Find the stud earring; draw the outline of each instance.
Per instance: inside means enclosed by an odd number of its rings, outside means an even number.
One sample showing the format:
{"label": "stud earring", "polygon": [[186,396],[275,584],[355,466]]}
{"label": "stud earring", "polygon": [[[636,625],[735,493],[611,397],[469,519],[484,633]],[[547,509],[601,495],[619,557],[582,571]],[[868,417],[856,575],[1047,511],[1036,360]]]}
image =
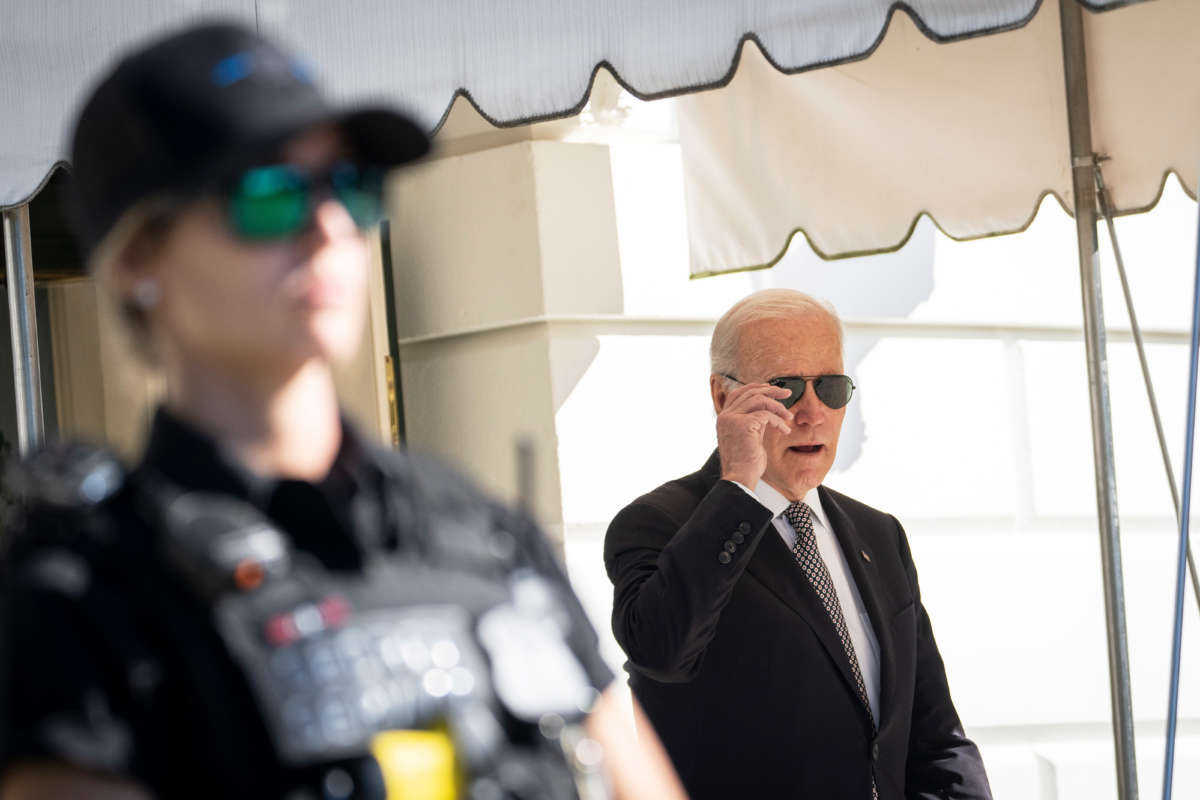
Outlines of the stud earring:
{"label": "stud earring", "polygon": [[144,310],[149,310],[157,306],[161,298],[161,291],[158,282],[151,278],[146,278],[136,282],[132,289],[132,299],[135,305]]}

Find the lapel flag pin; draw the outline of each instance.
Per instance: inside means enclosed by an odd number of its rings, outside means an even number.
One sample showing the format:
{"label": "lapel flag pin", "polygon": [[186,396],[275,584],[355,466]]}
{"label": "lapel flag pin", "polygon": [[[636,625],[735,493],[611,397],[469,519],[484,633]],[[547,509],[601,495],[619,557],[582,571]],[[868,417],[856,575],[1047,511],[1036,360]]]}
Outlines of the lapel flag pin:
{"label": "lapel flag pin", "polygon": [[866,562],[870,563],[871,559],[868,553],[864,550],[859,550],[862,557]]}

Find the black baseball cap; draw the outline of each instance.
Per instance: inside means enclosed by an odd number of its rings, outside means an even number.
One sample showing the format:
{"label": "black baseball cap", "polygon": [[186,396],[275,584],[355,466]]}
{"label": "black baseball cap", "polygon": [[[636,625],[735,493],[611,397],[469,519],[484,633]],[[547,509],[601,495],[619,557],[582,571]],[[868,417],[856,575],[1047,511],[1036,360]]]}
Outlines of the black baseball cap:
{"label": "black baseball cap", "polygon": [[413,119],[396,109],[378,107],[337,108],[326,101],[303,62],[252,30],[231,23],[206,23],[160,39],[127,55],[101,80],[81,109],[74,128],[71,144],[74,191],[69,210],[85,253],[89,255],[126,211],[151,196],[195,193],[235,170],[267,156],[290,137],[320,123],[340,128],[355,156],[387,169],[424,156],[431,147],[427,135]]}

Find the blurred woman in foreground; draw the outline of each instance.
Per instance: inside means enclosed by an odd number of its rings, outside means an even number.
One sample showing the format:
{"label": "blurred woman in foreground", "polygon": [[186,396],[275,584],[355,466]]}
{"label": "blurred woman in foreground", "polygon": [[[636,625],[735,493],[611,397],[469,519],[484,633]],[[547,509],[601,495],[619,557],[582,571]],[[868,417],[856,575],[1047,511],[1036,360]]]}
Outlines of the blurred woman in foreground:
{"label": "blurred woman in foreground", "polygon": [[608,687],[613,677],[597,653],[596,637],[538,530],[433,461],[383,450],[362,438],[340,415],[330,365],[355,353],[365,318],[369,231],[381,215],[384,172],[425,155],[429,141],[407,117],[390,109],[334,109],[323,100],[300,63],[254,33],[229,25],[206,25],[173,36],[127,56],[93,91],[77,122],[72,146],[78,228],[96,280],[119,307],[141,352],[163,374],[167,391],[141,461],[127,473],[104,451],[68,445],[35,456],[22,471],[29,507],[3,559],[2,797],[523,798],[669,797],[683,794],[652,735],[636,742]]}

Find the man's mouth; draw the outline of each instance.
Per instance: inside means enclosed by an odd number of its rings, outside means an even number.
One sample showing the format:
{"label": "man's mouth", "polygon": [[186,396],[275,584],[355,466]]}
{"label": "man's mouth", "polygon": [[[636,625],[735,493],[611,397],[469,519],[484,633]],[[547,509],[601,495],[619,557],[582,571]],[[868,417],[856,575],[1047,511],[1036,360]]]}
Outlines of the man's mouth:
{"label": "man's mouth", "polygon": [[819,453],[824,447],[824,445],[818,444],[812,444],[808,445],[799,445],[788,447],[789,451],[804,454],[812,454]]}

